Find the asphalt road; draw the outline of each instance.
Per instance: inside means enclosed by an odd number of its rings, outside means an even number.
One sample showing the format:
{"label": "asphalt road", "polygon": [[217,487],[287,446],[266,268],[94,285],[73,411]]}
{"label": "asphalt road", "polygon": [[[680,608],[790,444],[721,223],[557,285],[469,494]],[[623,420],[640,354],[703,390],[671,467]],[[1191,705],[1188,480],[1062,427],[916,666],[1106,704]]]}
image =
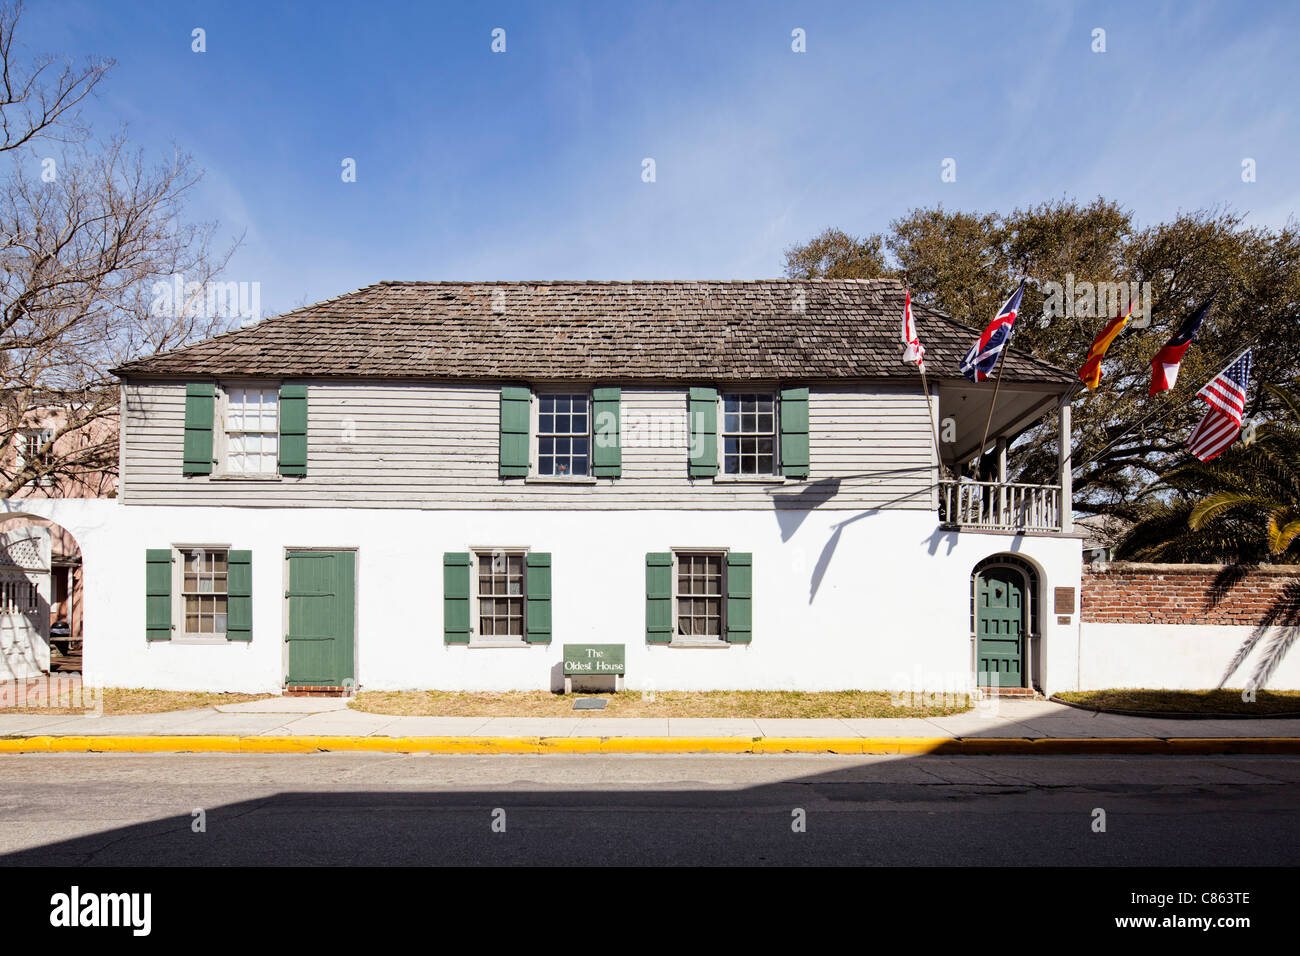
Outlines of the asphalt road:
{"label": "asphalt road", "polygon": [[[73,754],[0,756],[0,865],[227,865],[647,864],[1174,865],[1300,865],[1300,757],[1041,757],[640,756],[220,755]],[[1105,811],[1105,832],[1093,832],[1098,810]],[[195,832],[196,810],[201,810],[205,832]]]}

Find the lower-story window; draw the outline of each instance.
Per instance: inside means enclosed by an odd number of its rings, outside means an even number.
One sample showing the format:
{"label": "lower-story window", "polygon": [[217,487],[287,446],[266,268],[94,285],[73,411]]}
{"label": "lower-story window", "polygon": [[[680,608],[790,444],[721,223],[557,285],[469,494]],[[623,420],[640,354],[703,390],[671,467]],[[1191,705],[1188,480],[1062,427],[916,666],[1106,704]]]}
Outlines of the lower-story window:
{"label": "lower-story window", "polygon": [[228,612],[228,553],[227,549],[183,548],[179,550],[182,568],[181,596],[183,628],[182,637],[203,639],[207,638],[224,640],[226,636]]}
{"label": "lower-story window", "polygon": [[725,634],[724,612],[725,606],[725,552],[676,552],[675,557],[675,639],[687,642],[723,641]]}
{"label": "lower-story window", "polygon": [[476,552],[478,591],[478,638],[491,641],[524,641],[526,584],[525,555],[523,551],[492,550]]}

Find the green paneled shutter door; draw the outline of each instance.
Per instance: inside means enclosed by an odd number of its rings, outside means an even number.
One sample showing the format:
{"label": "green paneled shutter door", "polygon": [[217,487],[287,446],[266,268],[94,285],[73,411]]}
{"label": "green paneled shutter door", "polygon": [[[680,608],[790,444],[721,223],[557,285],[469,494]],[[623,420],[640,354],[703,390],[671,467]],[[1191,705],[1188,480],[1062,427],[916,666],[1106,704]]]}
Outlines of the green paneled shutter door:
{"label": "green paneled shutter door", "polygon": [[688,406],[690,426],[689,473],[691,477],[715,476],[718,471],[717,436],[717,389],[708,387],[690,387]]}
{"label": "green paneled shutter door", "polygon": [[531,394],[529,388],[513,386],[501,387],[500,400],[499,477],[526,477],[529,473],[530,451],[530,440]]}
{"label": "green paneled shutter door", "polygon": [[304,384],[282,384],[279,393],[279,416],[280,420],[279,439],[279,474],[289,476],[305,476],[307,472],[307,439],[308,387]]}
{"label": "green paneled shutter door", "polygon": [[977,674],[979,686],[1008,687],[1024,687],[1025,683],[1023,668],[1025,608],[1025,579],[1017,569],[991,566],[978,574],[976,595],[977,605]]}
{"label": "green paneled shutter door", "polygon": [[146,637],[148,642],[170,640],[172,627],[171,585],[172,581],[172,550],[168,549],[146,549]]}
{"label": "green paneled shutter door", "polygon": [[726,625],[726,639],[728,643],[748,644],[752,638],[752,554],[731,552],[727,556],[726,586],[727,598]]}
{"label": "green paneled shutter door", "polygon": [[666,644],[671,642],[673,629],[672,612],[672,553],[646,553],[646,643]]}
{"label": "green paneled shutter door", "polygon": [[787,477],[807,478],[809,474],[809,390],[805,387],[782,389],[780,393],[780,457],[782,474]]}
{"label": "green paneled shutter door", "polygon": [[288,607],[288,664],[286,684],[342,686],[355,677],[354,665],[355,557],[353,552],[289,551],[286,556],[289,564],[289,585],[286,595]]}
{"label": "green paneled shutter door", "polygon": [[530,552],[526,555],[526,598],[525,633],[527,643],[547,644],[551,642],[552,628],[551,599],[551,554]]}
{"label": "green paneled shutter door", "polygon": [[216,390],[214,385],[205,383],[191,383],[186,386],[183,456],[183,475],[211,474],[213,469],[213,433]]}
{"label": "green paneled shutter door", "polygon": [[444,553],[444,642],[450,644],[468,644],[470,639],[471,606],[470,597],[470,556],[468,552],[450,553]]}
{"label": "green paneled shutter door", "polygon": [[592,450],[593,474],[598,477],[620,477],[621,470],[621,389],[617,387],[593,388],[592,396],[594,431],[594,446]]}
{"label": "green paneled shutter door", "polygon": [[228,554],[228,610],[226,636],[228,641],[251,641],[251,550],[231,550]]}

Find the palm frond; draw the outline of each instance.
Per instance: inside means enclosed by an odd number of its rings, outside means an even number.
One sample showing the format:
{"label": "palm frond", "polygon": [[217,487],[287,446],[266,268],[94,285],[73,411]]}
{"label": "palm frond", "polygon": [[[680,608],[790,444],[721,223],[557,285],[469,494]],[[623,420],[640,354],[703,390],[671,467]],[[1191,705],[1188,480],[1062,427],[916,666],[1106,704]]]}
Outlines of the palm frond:
{"label": "palm frond", "polygon": [[1207,496],[1192,508],[1188,516],[1188,525],[1194,531],[1199,531],[1208,523],[1229,510],[1244,506],[1260,507],[1260,502],[1254,493],[1250,491],[1225,490]]}

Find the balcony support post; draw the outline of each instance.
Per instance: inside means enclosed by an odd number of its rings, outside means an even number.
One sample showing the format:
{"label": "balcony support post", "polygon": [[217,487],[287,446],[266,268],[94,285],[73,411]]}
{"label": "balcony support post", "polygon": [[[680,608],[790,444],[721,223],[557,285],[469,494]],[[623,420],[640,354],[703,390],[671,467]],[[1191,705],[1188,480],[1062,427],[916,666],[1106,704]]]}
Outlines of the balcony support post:
{"label": "balcony support post", "polygon": [[1072,446],[1071,423],[1071,407],[1068,401],[1059,406],[1059,443],[1060,505],[1060,523],[1062,532],[1073,532],[1072,501]]}
{"label": "balcony support post", "polygon": [[1009,524],[1007,477],[1007,439],[1000,435],[996,440],[997,472],[999,484],[997,502],[999,510],[998,519],[998,524]]}

